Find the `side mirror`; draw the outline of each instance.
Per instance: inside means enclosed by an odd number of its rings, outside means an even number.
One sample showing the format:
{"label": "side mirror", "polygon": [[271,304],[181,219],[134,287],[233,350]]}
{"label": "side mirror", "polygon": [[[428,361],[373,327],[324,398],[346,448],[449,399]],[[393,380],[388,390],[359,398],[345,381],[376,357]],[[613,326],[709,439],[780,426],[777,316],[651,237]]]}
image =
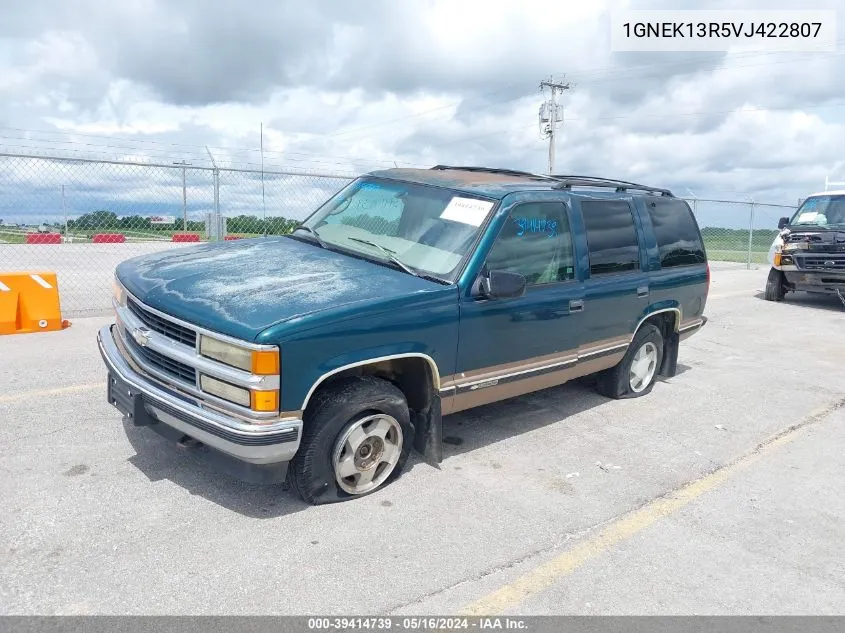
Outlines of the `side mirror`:
{"label": "side mirror", "polygon": [[523,296],[525,293],[527,282],[525,277],[520,274],[506,271],[496,270],[492,270],[486,277],[482,277],[481,282],[481,290],[484,295],[491,299],[498,299],[517,298]]}
{"label": "side mirror", "polygon": [[782,229],[786,227],[789,223],[789,218],[787,217],[783,217],[779,219],[778,225],[778,229]]}

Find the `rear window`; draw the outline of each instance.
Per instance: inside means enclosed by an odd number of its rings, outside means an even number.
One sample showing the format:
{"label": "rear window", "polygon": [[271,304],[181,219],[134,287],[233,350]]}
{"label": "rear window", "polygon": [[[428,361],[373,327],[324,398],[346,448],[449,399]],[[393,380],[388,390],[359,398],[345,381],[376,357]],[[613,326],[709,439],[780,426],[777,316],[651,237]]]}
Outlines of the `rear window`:
{"label": "rear window", "polygon": [[640,261],[638,241],[631,208],[625,200],[586,200],[581,202],[581,207],[586,229],[589,251],[591,276],[639,270]]}
{"label": "rear window", "polygon": [[646,203],[651,220],[659,250],[661,265],[664,268],[705,263],[706,259],[700,234],[692,212],[683,201],[661,198]]}

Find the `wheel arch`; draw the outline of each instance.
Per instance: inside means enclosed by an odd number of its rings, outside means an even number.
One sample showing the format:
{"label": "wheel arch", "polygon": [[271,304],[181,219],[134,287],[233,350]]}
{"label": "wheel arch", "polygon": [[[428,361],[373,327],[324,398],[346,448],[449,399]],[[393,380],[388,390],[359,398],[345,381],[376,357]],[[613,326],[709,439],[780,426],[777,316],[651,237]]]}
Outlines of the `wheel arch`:
{"label": "wheel arch", "polygon": [[415,431],[414,448],[422,454],[429,463],[436,464],[442,461],[442,412],[439,391],[441,382],[439,369],[433,358],[427,354],[415,352],[397,354],[370,358],[340,366],[322,375],[311,387],[302,404],[303,416],[307,412],[314,395],[321,389],[330,388],[333,382],[348,376],[363,375],[370,375],[384,379],[398,388],[405,396]]}
{"label": "wheel arch", "polygon": [[[404,353],[367,358],[339,366],[323,374],[312,384],[301,405],[301,410],[306,411],[315,393],[320,389],[326,387],[336,380],[349,375],[394,375],[402,370],[414,369],[426,376],[427,382],[432,393],[438,393],[440,386],[440,374],[436,363],[432,357],[426,354],[417,352]],[[397,385],[401,390],[405,392],[401,385]],[[410,399],[415,399],[413,393]]]}
{"label": "wheel arch", "polygon": [[679,349],[680,336],[679,332],[682,319],[682,311],[678,305],[673,306],[665,306],[648,310],[640,319],[631,337],[631,343],[637,333],[644,324],[648,323],[656,326],[660,331],[664,340],[663,358],[658,372],[660,376],[671,377],[677,374],[677,364]]}

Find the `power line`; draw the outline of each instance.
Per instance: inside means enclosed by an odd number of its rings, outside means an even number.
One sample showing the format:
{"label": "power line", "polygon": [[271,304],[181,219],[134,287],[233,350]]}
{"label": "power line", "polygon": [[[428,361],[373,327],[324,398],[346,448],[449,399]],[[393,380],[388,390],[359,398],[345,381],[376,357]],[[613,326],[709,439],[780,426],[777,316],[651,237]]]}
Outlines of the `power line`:
{"label": "power line", "polygon": [[[714,70],[722,68],[741,68],[803,62],[813,58],[826,58],[842,56],[837,53],[809,53],[803,57],[795,57],[785,60],[755,64],[731,64],[733,60],[760,56],[764,57],[781,54],[774,51],[760,51],[738,54],[712,65],[701,65],[698,61],[692,60],[654,64],[647,64],[625,68],[610,66],[599,69],[577,71],[568,73],[571,77],[599,77],[590,81],[579,81],[579,84],[594,85],[621,79],[640,79],[660,76],[661,72],[638,75],[630,71],[637,69],[651,70],[669,67],[697,67],[693,70]],[[464,101],[458,101],[431,109],[365,126],[323,135],[322,138],[331,138],[379,128],[425,116],[428,114],[460,106]],[[526,98],[530,94],[525,93],[476,107],[474,111],[486,109]],[[479,98],[500,94],[523,82],[509,84],[498,90],[481,94]],[[443,117],[436,117],[425,122],[440,121]],[[845,43],[845,38],[840,42]]]}
{"label": "power line", "polygon": [[[173,160],[177,159],[208,163],[208,156],[200,152],[181,152],[177,153],[158,148],[138,148],[104,144],[88,143],[81,143],[70,140],[46,140],[6,135],[0,135],[0,145],[7,147],[78,153],[82,152],[95,153],[110,156],[124,156],[131,153],[142,153],[158,160]],[[283,157],[287,162],[309,164],[345,166],[350,165],[371,165],[382,169],[386,165],[392,165],[394,161],[379,161],[372,159],[354,159],[344,160],[340,157],[325,156],[322,160],[290,157]],[[29,144],[11,143],[3,143],[1,139],[16,141],[29,141]],[[57,147],[57,145],[84,146],[92,149],[78,149],[70,147]],[[231,162],[254,164],[247,160],[237,160],[236,155]],[[334,158],[341,158],[341,160],[331,160]]]}
{"label": "power line", "polygon": [[[661,118],[706,116],[717,114],[731,114],[737,112],[771,112],[801,110],[818,109],[829,107],[839,108],[845,106],[845,103],[832,103],[820,104],[819,103],[807,105],[774,106],[769,107],[765,106],[744,109],[734,108],[729,110],[688,112],[669,115],[665,114],[643,115],[630,115],[599,117],[569,117],[567,121],[588,121],[593,122],[598,121],[621,120],[634,118],[638,119],[645,118]],[[509,128],[506,130],[498,129],[492,132],[454,140],[429,146],[435,148],[466,142],[501,134],[505,131],[517,131],[526,129],[535,125],[533,123],[528,126],[523,125],[518,127]]]}
{"label": "power line", "polygon": [[[123,149],[150,152],[164,153],[168,156],[179,156],[200,157],[205,160],[205,145],[199,145],[182,143],[157,141],[145,139],[130,139],[119,137],[91,134],[73,131],[55,130],[44,130],[9,127],[0,127],[1,130],[31,134],[41,134],[54,136],[63,135],[67,137],[78,136],[86,138],[95,138],[130,143],[134,145],[116,145],[96,143],[84,143],[74,140],[48,139],[7,136],[0,135],[0,138],[38,142],[67,144],[87,146],[97,148]],[[365,161],[370,164],[393,164],[395,160],[379,159],[335,155],[331,158],[342,159],[349,161]],[[228,153],[260,152],[260,148],[228,147],[209,145],[212,149]],[[298,151],[276,150],[269,150],[265,148],[264,153],[285,156],[291,155],[321,157],[325,155]],[[150,144],[155,146],[197,148],[192,151],[182,150],[178,152],[157,147],[150,148],[141,146],[137,144]]]}
{"label": "power line", "polygon": [[[595,85],[620,79],[641,79],[658,76],[660,72],[637,74],[630,71],[639,69],[653,71],[666,67],[698,66],[695,70],[713,70],[721,67],[738,68],[805,62],[808,57],[793,57],[787,60],[771,61],[754,64],[728,64],[733,60],[754,57],[775,55],[777,52],[752,52],[736,55],[715,65],[702,66],[696,61],[691,60],[634,66],[624,69],[616,67],[578,71],[569,74],[578,77],[599,77],[579,84]],[[204,153],[204,145],[158,141],[147,139],[134,139],[61,130],[41,130],[0,126],[0,130],[5,130],[37,134],[74,136],[132,143],[130,146],[108,145],[92,143],[81,145],[164,153],[171,157],[177,153],[167,150],[148,148],[143,145],[196,148],[196,152],[180,152],[197,161]],[[458,106],[460,101],[447,105],[367,126],[320,136],[309,139],[330,138],[382,127],[424,116],[430,113]],[[332,158],[365,164],[393,164],[393,160],[333,155]],[[320,156],[324,155],[298,151],[264,149],[265,154],[279,155],[296,162],[302,159],[288,158],[292,156]],[[524,94],[476,107],[476,112],[525,98],[530,95]],[[210,146],[214,149],[229,153],[253,153],[261,151],[257,148]],[[78,141],[5,137],[20,140],[80,145]],[[487,96],[498,94],[518,84],[509,84],[503,88],[480,95]],[[843,55],[838,53],[821,55],[811,53],[807,56],[825,59]],[[425,120],[426,123],[442,120],[441,117]],[[405,161],[397,161],[407,165],[413,164]],[[300,161],[305,162],[327,162],[323,161]],[[295,144],[302,141],[291,141]]]}

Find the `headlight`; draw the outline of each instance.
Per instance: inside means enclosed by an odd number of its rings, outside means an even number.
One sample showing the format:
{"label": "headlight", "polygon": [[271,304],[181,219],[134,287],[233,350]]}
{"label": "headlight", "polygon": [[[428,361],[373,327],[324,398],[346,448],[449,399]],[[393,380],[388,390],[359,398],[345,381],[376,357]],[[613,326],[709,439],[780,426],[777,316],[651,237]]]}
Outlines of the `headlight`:
{"label": "headlight", "polygon": [[119,282],[116,277],[113,280],[113,295],[115,300],[120,307],[126,307],[126,295],[125,291],[122,286]]}
{"label": "headlight", "polygon": [[805,250],[809,249],[809,242],[798,242],[796,243],[790,243],[785,246],[784,251]]}
{"label": "headlight", "polygon": [[202,335],[200,341],[200,353],[204,356],[257,375],[274,375],[279,373],[280,364],[278,350],[252,350],[208,336]]}
{"label": "headlight", "polygon": [[200,385],[203,392],[213,395],[223,399],[259,412],[273,412],[279,409],[279,390],[250,390],[217,379],[207,375],[200,375]]}
{"label": "headlight", "polygon": [[235,403],[245,407],[250,407],[251,403],[250,391],[244,388],[235,386],[206,375],[201,375],[200,380],[201,389],[205,392]]}

